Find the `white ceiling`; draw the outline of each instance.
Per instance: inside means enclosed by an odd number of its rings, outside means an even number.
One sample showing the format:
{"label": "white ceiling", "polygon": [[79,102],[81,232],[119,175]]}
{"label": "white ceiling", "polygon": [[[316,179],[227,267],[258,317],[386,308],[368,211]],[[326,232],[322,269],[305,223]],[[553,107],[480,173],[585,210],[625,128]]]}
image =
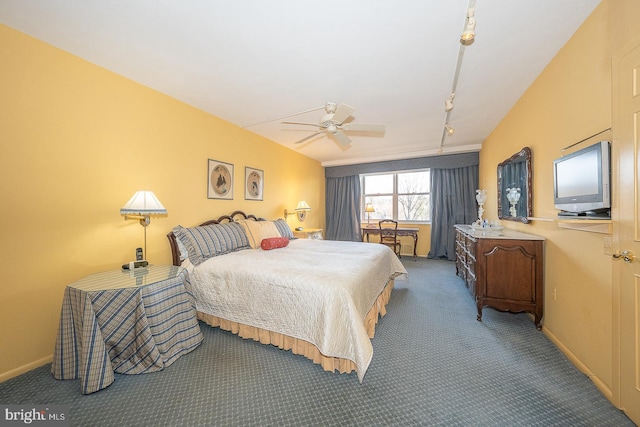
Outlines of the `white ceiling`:
{"label": "white ceiling", "polygon": [[[110,0],[0,0],[0,22],[242,127],[322,106],[328,100],[355,106],[354,123],[385,123],[385,136],[352,136],[352,147],[342,150],[330,137],[320,136],[300,145],[293,143],[313,132],[314,128],[281,124],[281,120],[251,126],[247,129],[291,148],[328,166],[478,150],[487,136],[600,1],[589,0],[476,0],[477,40],[465,49],[450,123],[456,134],[443,138],[445,119],[444,102],[450,93],[460,49],[459,38],[465,23],[468,0],[325,0],[314,2],[295,0]],[[320,110],[288,118],[294,121],[317,123],[324,111]]]}

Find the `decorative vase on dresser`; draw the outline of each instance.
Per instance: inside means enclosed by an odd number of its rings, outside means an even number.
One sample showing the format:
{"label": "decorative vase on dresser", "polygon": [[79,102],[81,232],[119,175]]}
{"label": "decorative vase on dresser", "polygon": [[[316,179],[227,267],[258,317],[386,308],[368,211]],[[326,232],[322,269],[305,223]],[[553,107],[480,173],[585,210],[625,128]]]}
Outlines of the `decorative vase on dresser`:
{"label": "decorative vase on dresser", "polygon": [[455,225],[456,233],[456,274],[463,279],[477,306],[477,320],[482,321],[482,308],[491,307],[501,311],[518,312],[527,312],[533,314],[536,328],[540,330],[543,313],[543,276],[544,272],[543,237],[506,229],[502,229],[498,231],[474,228],[468,225]]}

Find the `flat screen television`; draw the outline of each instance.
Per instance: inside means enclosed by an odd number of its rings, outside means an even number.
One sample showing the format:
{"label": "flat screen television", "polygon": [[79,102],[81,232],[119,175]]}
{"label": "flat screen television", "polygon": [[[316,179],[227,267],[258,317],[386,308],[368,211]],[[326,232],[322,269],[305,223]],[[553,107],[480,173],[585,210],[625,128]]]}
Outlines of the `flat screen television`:
{"label": "flat screen television", "polygon": [[562,211],[557,214],[561,216],[570,216],[604,218],[610,218],[611,199],[610,194],[610,141],[602,141],[557,159],[553,161],[554,181],[554,207]]}

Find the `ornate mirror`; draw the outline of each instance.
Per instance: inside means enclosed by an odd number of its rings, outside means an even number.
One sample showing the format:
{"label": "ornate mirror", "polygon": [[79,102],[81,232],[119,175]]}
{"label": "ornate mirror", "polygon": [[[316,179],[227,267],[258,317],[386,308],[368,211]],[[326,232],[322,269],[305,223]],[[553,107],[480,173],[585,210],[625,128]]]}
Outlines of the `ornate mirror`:
{"label": "ornate mirror", "polygon": [[531,150],[528,146],[518,152],[498,165],[497,170],[498,186],[498,215],[499,219],[517,221],[525,223],[529,222],[528,218],[532,216],[532,183]]}

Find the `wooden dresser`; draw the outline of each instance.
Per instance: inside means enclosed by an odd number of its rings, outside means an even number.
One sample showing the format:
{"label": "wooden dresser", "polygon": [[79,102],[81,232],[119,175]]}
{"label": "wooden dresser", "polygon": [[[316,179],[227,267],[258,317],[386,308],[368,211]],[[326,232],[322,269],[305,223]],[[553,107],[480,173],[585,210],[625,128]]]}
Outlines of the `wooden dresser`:
{"label": "wooden dresser", "polygon": [[490,307],[503,311],[533,313],[535,326],[540,330],[543,313],[543,265],[544,261],[543,248],[544,238],[538,236],[505,229],[498,231],[477,230],[468,225],[455,225],[456,233],[456,274],[463,279],[470,293],[475,299],[477,307],[477,320],[481,321],[483,307]]}

